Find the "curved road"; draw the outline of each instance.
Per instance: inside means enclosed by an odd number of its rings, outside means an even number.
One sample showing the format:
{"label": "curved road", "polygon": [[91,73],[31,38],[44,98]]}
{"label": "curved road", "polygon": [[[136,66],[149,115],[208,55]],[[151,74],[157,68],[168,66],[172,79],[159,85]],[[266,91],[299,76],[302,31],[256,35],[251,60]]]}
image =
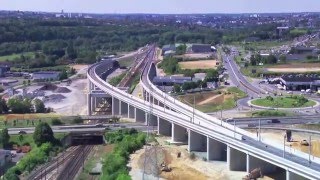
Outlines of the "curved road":
{"label": "curved road", "polygon": [[[89,80],[102,90],[118,99],[141,109],[146,112],[149,112],[151,106],[152,106],[152,113],[160,117],[171,121],[193,131],[206,135],[211,138],[216,139],[223,143],[227,144],[232,147],[237,149],[241,149],[260,159],[267,161],[272,162],[285,169],[290,168],[293,172],[310,177],[320,177],[320,165],[314,162],[310,164],[308,160],[299,156],[292,154],[287,151],[285,153],[286,158],[282,158],[283,152],[280,147],[276,148],[273,144],[266,144],[256,140],[254,135],[243,130],[232,126],[196,110],[178,101],[162,92],[153,85],[151,83],[144,72],[141,80],[145,90],[149,91],[156,98],[171,108],[176,110],[177,112],[172,111],[156,105],[152,105],[150,103],[130,95],[118,89],[113,87],[101,79],[95,70],[95,69],[102,64],[95,64],[88,69],[88,76]],[[149,68],[152,63],[153,57],[149,60],[145,70],[149,70]]]}

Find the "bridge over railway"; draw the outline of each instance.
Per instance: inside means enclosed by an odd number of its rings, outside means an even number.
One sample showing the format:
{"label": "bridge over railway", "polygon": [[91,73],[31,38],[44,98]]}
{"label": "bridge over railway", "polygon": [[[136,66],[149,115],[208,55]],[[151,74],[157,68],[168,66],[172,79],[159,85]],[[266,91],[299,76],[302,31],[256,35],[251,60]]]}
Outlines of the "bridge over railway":
{"label": "bridge over railway", "polygon": [[304,153],[297,151],[293,151],[288,147],[276,143],[268,139],[264,139],[244,130],[224,122],[216,118],[203,113],[177,100],[160,90],[150,82],[155,74],[154,69],[155,47],[150,45],[148,51],[145,56],[146,63],[141,75],[141,79],[144,99],[137,98],[109,84],[104,80],[112,71],[114,62],[110,61],[105,61],[92,65],[88,70],[87,76],[89,85],[88,104],[88,111],[90,116],[93,108],[93,91],[103,91],[111,100],[112,112],[112,116],[120,116],[133,119],[137,122],[142,122],[148,125],[157,127],[157,132],[162,135],[171,136],[172,143],[187,143],[189,152],[201,152],[206,153],[208,162],[212,160],[226,161],[228,168],[233,171],[245,171],[249,172],[256,168],[260,167],[265,174],[272,173],[280,171],[283,175],[283,179],[293,180],[296,179],[320,179],[320,160],[315,157],[311,157]]}

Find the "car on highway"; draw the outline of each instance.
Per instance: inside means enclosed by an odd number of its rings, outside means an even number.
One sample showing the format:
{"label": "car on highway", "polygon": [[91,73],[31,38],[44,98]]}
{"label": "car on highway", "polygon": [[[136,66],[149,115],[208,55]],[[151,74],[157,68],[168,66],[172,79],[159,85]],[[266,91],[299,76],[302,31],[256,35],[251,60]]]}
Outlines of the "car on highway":
{"label": "car on highway", "polygon": [[20,133],[18,134],[27,134],[27,132],[22,130],[18,132]]}
{"label": "car on highway", "polygon": [[94,126],[96,127],[103,127],[105,126],[101,123],[99,123]]}
{"label": "car on highway", "polygon": [[267,120],[267,123],[279,123],[281,122],[277,119],[270,119],[272,120]]}

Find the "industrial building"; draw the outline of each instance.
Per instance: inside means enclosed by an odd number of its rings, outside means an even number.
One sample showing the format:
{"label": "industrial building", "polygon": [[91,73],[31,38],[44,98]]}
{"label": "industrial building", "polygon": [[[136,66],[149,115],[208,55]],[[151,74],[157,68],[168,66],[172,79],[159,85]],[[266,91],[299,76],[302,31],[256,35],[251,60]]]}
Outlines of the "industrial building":
{"label": "industrial building", "polygon": [[42,72],[36,72],[32,74],[32,80],[35,81],[39,82],[42,81],[50,80],[52,81],[59,80],[59,76],[60,74],[59,72],[51,71],[46,71]]}
{"label": "industrial building", "polygon": [[303,90],[310,89],[316,91],[317,91],[320,86],[320,77],[316,75],[285,75],[287,76],[282,76],[280,79],[280,83],[284,88],[286,90]]}
{"label": "industrial building", "polygon": [[210,45],[211,44],[192,44],[192,46],[188,49],[188,53],[211,53],[216,51],[216,48],[215,47]]}
{"label": "industrial building", "polygon": [[175,84],[179,84],[181,85],[186,82],[191,82],[194,80],[190,77],[173,76],[156,76],[155,78],[154,76],[153,82],[155,85],[162,86],[173,86]]}

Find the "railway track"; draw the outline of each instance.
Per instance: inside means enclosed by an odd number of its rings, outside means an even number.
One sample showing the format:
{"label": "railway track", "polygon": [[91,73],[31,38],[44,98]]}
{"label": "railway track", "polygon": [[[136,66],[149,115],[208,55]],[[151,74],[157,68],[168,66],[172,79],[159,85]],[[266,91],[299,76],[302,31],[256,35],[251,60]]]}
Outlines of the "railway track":
{"label": "railway track", "polygon": [[70,180],[75,179],[76,176],[83,165],[85,160],[86,159],[93,148],[95,146],[89,145],[83,145],[76,151],[75,152],[62,170],[60,174],[58,175],[57,179],[62,180]]}
{"label": "railway track", "polygon": [[62,166],[65,162],[69,161],[72,156],[80,147],[78,146],[76,147],[72,147],[70,148],[65,152],[61,155],[56,158],[52,161],[42,166],[38,169],[32,172],[26,179],[29,180],[36,180],[47,179],[48,174]]}
{"label": "railway track", "polygon": [[[142,54],[142,60],[138,61],[137,64],[132,67],[121,81],[118,86],[119,87],[127,87],[133,79],[135,75],[137,75],[141,69],[141,68],[145,66],[146,62],[145,62],[148,58],[151,53],[152,55],[153,50],[153,46],[151,46],[143,56]],[[141,58],[136,58],[139,59]]]}

